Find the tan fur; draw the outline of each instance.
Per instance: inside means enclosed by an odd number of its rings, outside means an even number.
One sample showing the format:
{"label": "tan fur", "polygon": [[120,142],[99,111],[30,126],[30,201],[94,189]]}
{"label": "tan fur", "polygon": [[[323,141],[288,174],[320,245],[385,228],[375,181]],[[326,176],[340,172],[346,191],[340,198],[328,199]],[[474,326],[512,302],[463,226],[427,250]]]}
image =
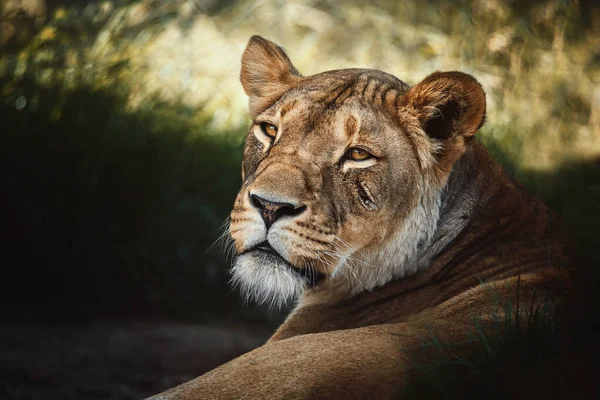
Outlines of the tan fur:
{"label": "tan fur", "polygon": [[[418,377],[419,363],[441,349],[423,345],[424,338],[433,337],[444,343],[466,343],[474,329],[474,318],[486,333],[497,319],[509,311],[526,320],[524,311],[540,303],[542,298],[558,299],[569,285],[567,258],[554,216],[544,205],[521,190],[473,137],[485,118],[485,94],[475,79],[461,72],[436,72],[411,88],[392,76],[373,70],[338,70],[302,78],[279,47],[263,38],[252,37],[242,59],[241,81],[250,99],[250,112],[254,120],[244,149],[244,182],[232,210],[230,231],[238,256],[232,276],[247,297],[275,305],[294,300],[297,307],[266,344],[192,381],[155,397],[159,399],[194,399],[395,398]],[[374,157],[361,161],[348,160],[346,150],[356,147],[368,150]],[[277,135],[273,140],[262,133],[261,122],[277,126]],[[260,213],[280,213],[268,228]],[[471,351],[479,351],[477,343],[470,343]],[[273,251],[263,249],[267,242]]]}

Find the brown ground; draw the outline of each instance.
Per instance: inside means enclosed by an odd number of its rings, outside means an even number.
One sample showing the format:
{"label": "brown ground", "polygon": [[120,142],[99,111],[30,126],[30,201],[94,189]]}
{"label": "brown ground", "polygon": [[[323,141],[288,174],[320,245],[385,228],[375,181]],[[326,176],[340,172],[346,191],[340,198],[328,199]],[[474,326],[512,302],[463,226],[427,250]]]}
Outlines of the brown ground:
{"label": "brown ground", "polygon": [[260,345],[267,339],[269,332],[264,328],[256,328],[230,323],[207,325],[155,322],[132,322],[107,321],[75,327],[53,327],[25,324],[0,325],[0,398],[25,400],[30,399],[140,399],[191,379],[219,365],[236,356]]}

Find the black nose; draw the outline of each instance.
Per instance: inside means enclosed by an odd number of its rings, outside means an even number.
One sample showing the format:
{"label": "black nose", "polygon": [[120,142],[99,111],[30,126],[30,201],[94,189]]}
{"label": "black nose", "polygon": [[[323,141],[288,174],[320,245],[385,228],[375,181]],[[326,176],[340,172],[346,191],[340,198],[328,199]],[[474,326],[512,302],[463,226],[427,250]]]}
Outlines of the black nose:
{"label": "black nose", "polygon": [[267,229],[269,229],[272,224],[282,216],[286,215],[289,216],[294,216],[299,214],[305,210],[307,206],[295,206],[289,203],[271,201],[260,197],[251,193],[250,198],[252,203],[259,211]]}

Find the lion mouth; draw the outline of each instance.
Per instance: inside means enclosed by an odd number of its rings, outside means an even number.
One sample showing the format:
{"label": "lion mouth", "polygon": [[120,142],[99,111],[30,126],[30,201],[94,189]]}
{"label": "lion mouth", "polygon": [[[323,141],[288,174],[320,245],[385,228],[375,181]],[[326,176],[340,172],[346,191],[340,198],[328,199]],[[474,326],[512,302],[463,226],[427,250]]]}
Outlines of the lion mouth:
{"label": "lion mouth", "polygon": [[268,241],[264,241],[249,249],[240,254],[251,254],[260,256],[264,261],[281,264],[285,265],[289,270],[306,280],[310,287],[314,287],[325,279],[325,275],[313,268],[302,268],[295,266],[288,261],[278,252],[272,247]]}
{"label": "lion mouth", "polygon": [[270,255],[274,255],[279,257],[283,259],[283,257],[271,246],[269,242],[265,241],[261,243],[249,250],[252,251],[259,251]]}

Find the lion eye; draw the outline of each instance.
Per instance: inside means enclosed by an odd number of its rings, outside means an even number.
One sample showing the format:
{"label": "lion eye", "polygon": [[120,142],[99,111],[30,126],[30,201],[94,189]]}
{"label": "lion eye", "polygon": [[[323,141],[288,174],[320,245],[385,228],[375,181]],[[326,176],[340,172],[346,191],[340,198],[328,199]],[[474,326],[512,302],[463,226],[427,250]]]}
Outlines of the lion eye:
{"label": "lion eye", "polygon": [[346,157],[349,159],[356,161],[363,161],[368,159],[372,157],[372,155],[368,152],[362,149],[358,148],[350,148],[346,153]]}
{"label": "lion eye", "polygon": [[269,137],[271,138],[275,138],[277,134],[278,130],[278,128],[274,125],[266,122],[262,122],[261,124],[260,122],[260,127],[263,133]]}

